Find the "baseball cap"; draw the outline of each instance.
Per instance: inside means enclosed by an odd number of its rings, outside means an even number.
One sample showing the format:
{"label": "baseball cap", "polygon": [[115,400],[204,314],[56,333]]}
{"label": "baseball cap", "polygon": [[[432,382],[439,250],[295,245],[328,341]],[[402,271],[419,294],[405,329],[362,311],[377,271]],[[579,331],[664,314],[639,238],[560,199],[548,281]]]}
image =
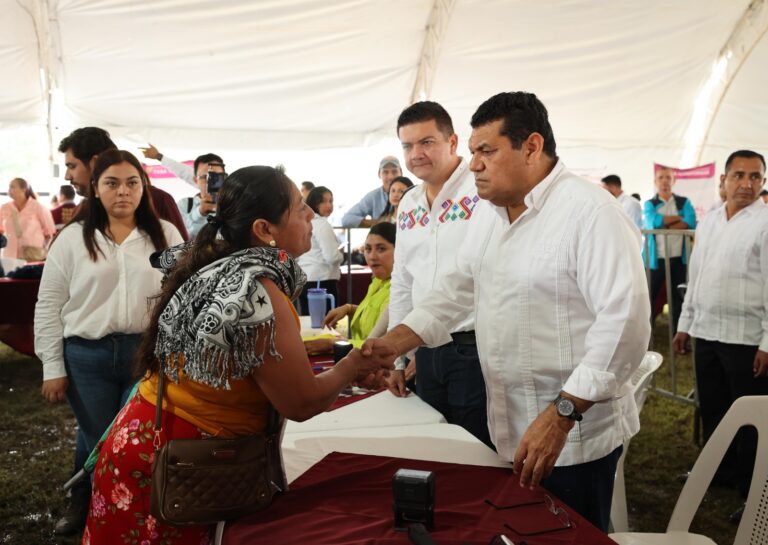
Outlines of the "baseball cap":
{"label": "baseball cap", "polygon": [[391,165],[396,167],[402,170],[399,161],[397,160],[399,159],[386,157],[387,158],[382,159],[379,166],[379,171],[384,168]]}

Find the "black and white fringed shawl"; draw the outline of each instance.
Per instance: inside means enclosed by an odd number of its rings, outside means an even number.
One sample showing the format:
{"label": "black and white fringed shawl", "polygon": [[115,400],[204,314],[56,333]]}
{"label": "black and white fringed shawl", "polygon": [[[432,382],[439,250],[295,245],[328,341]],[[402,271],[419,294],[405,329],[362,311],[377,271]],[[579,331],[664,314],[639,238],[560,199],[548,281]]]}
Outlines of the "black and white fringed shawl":
{"label": "black and white fringed shawl", "polygon": [[[191,380],[217,388],[230,389],[229,380],[245,378],[256,368],[263,364],[264,352],[268,349],[271,356],[280,357],[275,346],[274,312],[270,299],[259,278],[271,279],[292,300],[298,295],[306,281],[306,275],[290,256],[274,248],[255,247],[236,252],[210,264],[193,275],[179,288],[165,308],[159,319],[155,354],[163,364],[167,377],[177,382],[181,362],[178,355],[184,354],[183,372]],[[186,244],[165,250],[158,262],[167,274],[190,246]],[[259,334],[267,331],[271,334],[261,353],[256,352]]]}

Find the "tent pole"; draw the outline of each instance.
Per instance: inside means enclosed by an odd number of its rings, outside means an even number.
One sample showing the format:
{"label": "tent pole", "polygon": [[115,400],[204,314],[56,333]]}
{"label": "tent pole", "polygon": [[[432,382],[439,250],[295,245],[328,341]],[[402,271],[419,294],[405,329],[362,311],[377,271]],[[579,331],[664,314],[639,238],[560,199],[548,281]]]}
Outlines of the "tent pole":
{"label": "tent pole", "polygon": [[[753,0],[740,18],[718,56],[718,62],[727,62],[724,72],[718,81],[713,83],[708,99],[696,105],[688,130],[693,132],[695,126],[700,122],[702,130],[697,134],[690,134],[690,141],[686,146],[681,163],[682,167],[700,165],[704,148],[708,141],[711,130],[720,108],[731,85],[745,62],[749,57],[756,46],[765,35],[768,30],[768,6],[765,0]],[[707,92],[707,84],[702,92]],[[713,77],[717,77],[713,70]]]}
{"label": "tent pole", "polygon": [[430,99],[440,51],[455,4],[455,0],[434,0],[427,25],[418,67],[416,80],[411,95],[411,103]]}

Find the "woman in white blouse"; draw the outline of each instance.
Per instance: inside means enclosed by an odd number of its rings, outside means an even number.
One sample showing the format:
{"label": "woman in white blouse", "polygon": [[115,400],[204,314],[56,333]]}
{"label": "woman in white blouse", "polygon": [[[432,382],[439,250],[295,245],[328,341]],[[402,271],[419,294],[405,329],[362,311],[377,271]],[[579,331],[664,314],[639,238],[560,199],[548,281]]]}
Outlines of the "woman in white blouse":
{"label": "woman in white blouse", "polygon": [[337,286],[340,275],[340,266],[344,256],[339,250],[339,244],[334,232],[327,218],[333,213],[333,194],[327,187],[319,186],[311,190],[306,200],[307,205],[314,211],[315,216],[312,220],[312,245],[310,251],[300,256],[297,261],[307,276],[307,281],[300,296],[300,313],[308,316],[308,308],[307,297],[308,289],[318,287],[323,288],[335,297],[337,296]]}
{"label": "woman in white blouse", "polygon": [[135,383],[131,367],[141,334],[148,324],[149,300],[160,290],[161,272],[152,268],[148,259],[153,252],[184,242],[173,224],[157,218],[148,191],[148,178],[137,159],[127,151],[109,150],[98,156],[93,169],[92,184],[93,195],[81,211],[80,221],[72,222],[63,229],[52,245],[43,271],[34,321],[36,353],[43,363],[42,395],[50,402],[68,400],[76,417],[87,451],[91,450],[124,403]]}

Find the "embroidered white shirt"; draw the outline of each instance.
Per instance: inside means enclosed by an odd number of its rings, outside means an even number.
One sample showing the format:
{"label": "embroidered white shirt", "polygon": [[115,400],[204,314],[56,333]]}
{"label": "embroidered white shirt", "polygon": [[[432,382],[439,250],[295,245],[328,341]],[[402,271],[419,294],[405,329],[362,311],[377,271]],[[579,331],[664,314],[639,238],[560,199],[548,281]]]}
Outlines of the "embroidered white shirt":
{"label": "embroidered white shirt", "polygon": [[344,256],[339,250],[339,244],[335,234],[327,219],[316,214],[312,221],[311,249],[296,260],[306,274],[308,281],[329,280],[338,280],[340,276],[340,266]]}
{"label": "embroidered white shirt", "polygon": [[696,242],[690,260],[688,286],[678,328],[694,337],[727,343],[756,346],[763,351],[768,351],[768,206],[758,198],[754,203],[743,209],[728,220],[724,206],[709,212],[704,218],[697,229]]}
{"label": "embroidered white shirt", "polygon": [[[136,228],[119,246],[96,230],[95,239],[107,258],[99,253],[97,261],[92,261],[84,244],[81,223],[74,223],[63,229],[52,245],[43,269],[34,321],[35,351],[43,364],[43,380],[66,377],[63,352],[63,338],[75,336],[91,339],[98,339],[113,333],[141,333],[147,328],[149,317],[148,299],[159,292],[162,273],[150,266],[149,256],[156,251],[148,235]],[[166,239],[170,246],[182,243],[182,238],[175,226],[165,220],[160,220]]]}
{"label": "embroidered white shirt", "polygon": [[556,465],[582,464],[606,456],[639,430],[638,413],[628,381],[645,354],[650,333],[648,293],[636,229],[613,196],[571,173],[558,161],[552,172],[525,197],[526,211],[511,225],[506,210],[483,200],[478,206],[457,260],[457,267],[402,321],[431,346],[443,344],[463,309],[473,305],[476,310],[476,335],[488,396],[489,430],[500,455],[511,461],[527,426],[563,391],[596,403],[573,428]]}
{"label": "embroidered white shirt", "polygon": [[[479,200],[473,176],[465,160],[461,159],[460,163],[443,186],[430,207],[427,202],[426,185],[422,184],[407,192],[398,205],[397,240],[391,286],[389,310],[390,317],[389,328],[396,326],[414,307],[418,307],[430,290],[436,287],[441,278],[455,267],[458,249],[463,241]],[[457,316],[450,332],[470,331],[474,329],[474,312],[471,304],[457,311]]]}

